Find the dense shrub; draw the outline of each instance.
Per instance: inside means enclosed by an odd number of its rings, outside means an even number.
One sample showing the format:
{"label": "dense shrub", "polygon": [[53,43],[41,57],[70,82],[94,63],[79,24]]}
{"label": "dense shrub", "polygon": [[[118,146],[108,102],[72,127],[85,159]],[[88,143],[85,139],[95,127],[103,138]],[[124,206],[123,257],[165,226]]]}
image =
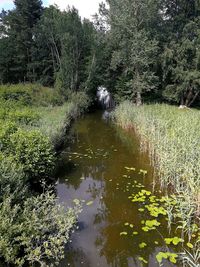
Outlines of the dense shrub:
{"label": "dense shrub", "polygon": [[28,193],[26,184],[27,180],[27,178],[23,171],[21,166],[20,165],[16,165],[14,157],[7,157],[2,153],[0,153],[0,202],[2,202],[5,196],[10,196],[8,195],[12,194],[14,203],[19,203],[24,199],[26,198]]}
{"label": "dense shrub", "polygon": [[[0,86],[0,191],[0,256],[9,264],[13,264],[17,266],[38,264],[44,266],[55,265],[64,255],[64,246],[69,240],[69,235],[76,221],[77,215],[80,210],[80,206],[65,209],[58,205],[56,197],[50,192],[44,193],[40,196],[35,186],[29,186],[42,181],[45,177],[46,182],[50,176],[55,165],[55,156],[54,152],[66,138],[66,131],[72,119],[76,118],[84,108],[88,106],[89,102],[85,94],[73,95],[70,101],[63,105],[54,107],[53,104],[62,104],[62,99],[58,97],[53,89],[42,88],[30,85],[23,86],[19,85],[3,87],[7,91],[3,93],[2,86]],[[24,90],[28,90],[27,95],[20,92]],[[31,95],[31,101],[27,96]],[[30,105],[24,108],[24,104]]]}
{"label": "dense shrub", "polygon": [[70,96],[69,100],[73,105],[73,107],[70,113],[71,116],[76,117],[83,113],[89,106],[91,101],[86,93],[82,92],[78,92],[80,93],[75,93]]}
{"label": "dense shrub", "polygon": [[62,207],[56,203],[56,197],[50,192],[48,192],[36,197],[31,197],[24,201],[24,203],[20,205],[12,205],[12,195],[6,197],[0,205],[0,253],[4,258],[7,263],[11,263],[21,267],[25,263],[30,263],[28,264],[39,263],[43,267],[45,262],[51,260],[56,261],[53,266],[64,256],[64,247],[68,240],[70,232],[77,219],[77,215],[80,211],[80,205],[78,204],[73,208],[68,208],[67,211]]}
{"label": "dense shrub", "polygon": [[15,162],[21,165],[26,175],[30,178],[36,178],[47,177],[51,174],[54,167],[54,160],[55,162],[54,154],[51,143],[48,138],[38,131],[28,131],[20,129],[16,132],[10,136],[10,144],[5,152],[9,155],[15,155]]}
{"label": "dense shrub", "polygon": [[50,105],[54,106],[56,105],[60,105],[63,103],[63,99],[55,89],[47,87],[42,86],[38,84],[19,84],[15,85],[1,85],[0,88],[0,99],[2,100],[11,101],[15,103],[18,102],[22,105],[46,106]]}
{"label": "dense shrub", "polygon": [[19,123],[27,125],[36,125],[38,121],[40,118],[39,114],[35,112],[31,109],[28,109],[27,107],[27,109],[11,111],[9,112],[5,115],[7,119],[11,120],[12,121],[16,121],[14,122]]}
{"label": "dense shrub", "polygon": [[0,129],[0,151],[4,151],[7,150],[10,145],[10,135],[16,132],[17,131],[17,127],[15,123],[8,121],[0,121],[1,128]]}
{"label": "dense shrub", "polygon": [[17,101],[22,102],[20,103],[24,105],[28,105],[32,104],[31,94],[32,93],[24,90],[23,90],[20,88],[12,86],[13,87],[4,87],[0,94],[0,95],[3,100],[10,101]]}

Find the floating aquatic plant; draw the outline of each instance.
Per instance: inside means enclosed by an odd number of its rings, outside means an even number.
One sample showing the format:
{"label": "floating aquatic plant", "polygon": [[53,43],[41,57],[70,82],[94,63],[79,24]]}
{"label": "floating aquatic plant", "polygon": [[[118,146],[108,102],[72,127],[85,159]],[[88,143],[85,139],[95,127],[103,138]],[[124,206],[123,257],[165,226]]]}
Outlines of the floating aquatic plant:
{"label": "floating aquatic plant", "polygon": [[139,244],[139,248],[141,248],[141,249],[146,247],[148,245],[144,242],[143,242]]}
{"label": "floating aquatic plant", "polygon": [[183,239],[176,236],[177,237],[170,238],[166,238],[164,239],[166,244],[169,245],[172,243],[173,245],[177,245],[181,242],[185,242],[184,241]]}
{"label": "floating aquatic plant", "polygon": [[142,257],[140,256],[139,255],[138,260],[146,264],[149,262]]}
{"label": "floating aquatic plant", "polygon": [[120,236],[127,235],[128,233],[124,231],[125,232],[120,232]]}
{"label": "floating aquatic plant", "polygon": [[167,259],[172,263],[176,263],[177,261],[178,255],[174,253],[168,252],[159,252],[156,256],[156,258],[159,264],[161,264],[163,260],[163,259]]}

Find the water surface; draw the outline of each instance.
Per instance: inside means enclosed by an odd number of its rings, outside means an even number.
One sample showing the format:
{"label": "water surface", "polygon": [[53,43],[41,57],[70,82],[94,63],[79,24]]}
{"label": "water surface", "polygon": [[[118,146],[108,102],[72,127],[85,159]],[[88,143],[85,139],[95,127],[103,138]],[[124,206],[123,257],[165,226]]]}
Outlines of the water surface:
{"label": "water surface", "polygon": [[[143,188],[150,191],[155,195],[160,195],[159,190],[155,186],[156,179],[147,154],[140,151],[139,140],[133,132],[128,133],[121,129],[116,127],[102,119],[102,112],[87,115],[83,118],[77,121],[74,126],[74,140],[68,149],[63,152],[63,157],[64,165],[59,175],[59,182],[57,186],[57,193],[60,202],[66,205],[71,205],[74,199],[80,199],[84,201],[83,206],[83,210],[79,217],[78,227],[80,228],[72,234],[72,241],[70,247],[67,251],[67,257],[60,266],[87,267],[135,267],[144,266],[155,267],[159,266],[155,257],[159,251],[166,251],[166,247],[163,240],[164,237],[168,237],[167,222],[163,216],[158,219],[162,224],[153,231],[145,232],[142,229],[142,220],[151,219],[146,211],[142,212],[137,210],[144,207],[144,203],[132,203],[129,197],[131,194],[139,191]],[[162,266],[176,266],[166,260]],[[139,247],[141,243],[147,244],[144,248]],[[65,167],[69,166],[69,162],[72,167],[70,171]],[[147,264],[143,263],[141,257],[149,263]],[[126,168],[136,168],[131,170]],[[123,235],[124,231],[128,235]],[[128,221],[129,225],[125,225]]]}

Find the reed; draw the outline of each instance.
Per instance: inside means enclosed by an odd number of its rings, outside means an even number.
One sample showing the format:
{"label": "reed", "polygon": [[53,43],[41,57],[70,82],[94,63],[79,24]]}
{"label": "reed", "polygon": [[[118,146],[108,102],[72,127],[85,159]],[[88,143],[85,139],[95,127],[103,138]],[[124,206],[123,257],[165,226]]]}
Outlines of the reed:
{"label": "reed", "polygon": [[136,132],[141,136],[141,144],[149,153],[151,161],[157,173],[160,178],[159,182],[163,187],[172,188],[177,197],[179,219],[184,223],[183,232],[187,232],[187,233],[191,239],[192,228],[195,221],[198,225],[200,222],[200,112],[197,110],[180,110],[176,107],[162,104],[146,105],[139,107],[134,106],[131,102],[127,101],[119,105],[114,112],[114,116],[115,122],[124,128],[135,128]]}

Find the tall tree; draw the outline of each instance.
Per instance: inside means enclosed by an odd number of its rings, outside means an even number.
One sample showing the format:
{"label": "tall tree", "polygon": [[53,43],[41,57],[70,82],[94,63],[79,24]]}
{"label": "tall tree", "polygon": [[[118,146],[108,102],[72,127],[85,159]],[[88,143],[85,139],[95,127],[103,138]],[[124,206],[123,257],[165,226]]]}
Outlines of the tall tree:
{"label": "tall tree", "polygon": [[120,76],[117,93],[122,97],[124,96],[136,101],[140,106],[143,93],[156,88],[156,76],[154,72],[154,66],[157,50],[157,41],[153,39],[150,32],[146,26],[150,24],[151,18],[149,15],[150,5],[153,1],[141,0],[108,0],[110,7],[110,15],[111,35],[112,43],[114,40],[114,48],[111,65],[114,70],[121,71],[122,75]]}
{"label": "tall tree", "polygon": [[191,0],[189,1],[184,0],[180,1],[174,1],[165,1],[163,10],[165,10],[164,15],[166,26],[170,29],[164,51],[162,56],[163,78],[163,82],[164,90],[163,95],[166,99],[174,101],[180,104],[188,106],[192,105],[199,94],[200,82],[200,67],[199,63],[200,57],[200,33],[199,29],[200,23],[200,1]]}
{"label": "tall tree", "polygon": [[42,13],[42,2],[39,0],[14,0],[15,8],[13,11],[10,11],[6,19],[7,29],[6,35],[9,37],[9,41],[15,44],[14,48],[15,50],[13,54],[14,66],[10,71],[15,72],[15,78],[18,81],[25,81],[31,76],[30,72],[33,71],[29,69],[29,65],[31,62],[31,48],[34,36],[33,35],[33,29],[36,24],[40,18]]}

